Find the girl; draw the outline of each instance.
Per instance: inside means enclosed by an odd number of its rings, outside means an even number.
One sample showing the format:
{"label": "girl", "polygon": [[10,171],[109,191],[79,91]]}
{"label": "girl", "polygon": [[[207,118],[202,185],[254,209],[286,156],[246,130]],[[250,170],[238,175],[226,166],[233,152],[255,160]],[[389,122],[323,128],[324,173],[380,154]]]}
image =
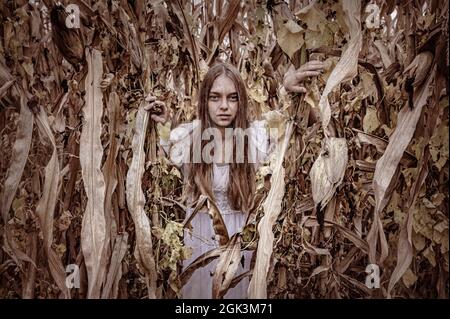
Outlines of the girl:
{"label": "girl", "polygon": [[[210,68],[200,86],[197,111],[198,119],[189,123],[182,124],[171,131],[169,141],[160,141],[171,162],[182,170],[188,199],[187,219],[192,212],[195,202],[201,194],[209,196],[215,201],[226,226],[230,237],[241,230],[246,220],[247,213],[252,209],[255,190],[255,174],[257,169],[273,149],[267,134],[264,121],[248,121],[248,102],[246,88],[238,70],[232,65],[220,62]],[[184,268],[201,255],[218,246],[211,219],[206,212],[198,212],[191,222],[192,231],[185,231],[184,241],[185,245],[192,248],[192,256],[183,263]],[[182,290],[183,298],[211,298],[212,288],[212,277],[217,262],[216,260],[201,268],[197,269]],[[307,90],[301,84],[306,77],[319,75],[323,67],[323,63],[319,61],[310,61],[296,71],[292,69],[286,73],[283,83],[286,91],[303,93]],[[213,162],[207,160],[202,152],[209,141],[197,139],[201,146],[200,151],[193,146],[196,140],[194,132],[203,132],[207,129],[215,129],[213,141]],[[151,112],[156,107],[160,108],[162,115],[150,114],[154,121],[164,123],[168,120],[168,110],[164,103],[150,95],[146,97],[147,104],[144,108]],[[227,292],[223,298],[245,299],[249,281],[247,276]],[[227,138],[227,128],[248,132],[248,139],[244,139],[244,148],[237,148],[237,137]],[[242,258],[236,276],[250,269],[251,251],[242,251]],[[242,154],[243,161],[236,160]],[[193,160],[197,156],[201,161]]]}

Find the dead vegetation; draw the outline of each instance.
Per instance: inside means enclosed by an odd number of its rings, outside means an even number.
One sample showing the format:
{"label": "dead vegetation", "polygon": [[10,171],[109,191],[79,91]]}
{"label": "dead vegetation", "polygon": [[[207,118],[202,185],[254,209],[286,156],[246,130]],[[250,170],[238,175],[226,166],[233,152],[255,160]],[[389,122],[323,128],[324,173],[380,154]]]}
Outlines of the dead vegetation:
{"label": "dead vegetation", "polygon": [[[290,298],[448,298],[448,27],[448,0],[384,1],[325,1],[225,0],[203,1],[73,0],[61,2],[79,6],[81,28],[67,28],[65,10],[52,0],[33,1],[13,0],[0,3],[0,123],[2,155],[0,160],[1,202],[0,298],[174,298],[195,268],[218,257],[213,296],[220,297],[243,277],[233,276],[240,249],[255,249],[255,268],[244,276],[252,276],[249,297]],[[257,184],[260,206],[250,214],[243,233],[230,238],[223,227],[217,227],[225,246],[201,257],[181,274],[180,261],[190,250],[182,245],[184,207],[181,198],[181,173],[162,156],[158,144],[159,135],[166,139],[170,128],[194,118],[197,88],[209,65],[218,57],[238,66],[249,90],[252,119],[267,118],[269,125],[285,132],[270,162],[259,170]],[[278,89],[291,62],[297,67],[311,58],[327,62],[324,74],[307,82],[308,93],[303,96],[285,96]],[[165,126],[155,126],[141,106],[143,96],[151,92],[167,102],[173,113],[173,121]],[[367,264],[380,265],[380,289],[370,289],[364,284]],[[66,288],[66,267],[70,264],[80,265],[80,289]],[[217,220],[214,203],[205,198],[201,203],[208,206]],[[380,26],[373,25],[379,13]]]}

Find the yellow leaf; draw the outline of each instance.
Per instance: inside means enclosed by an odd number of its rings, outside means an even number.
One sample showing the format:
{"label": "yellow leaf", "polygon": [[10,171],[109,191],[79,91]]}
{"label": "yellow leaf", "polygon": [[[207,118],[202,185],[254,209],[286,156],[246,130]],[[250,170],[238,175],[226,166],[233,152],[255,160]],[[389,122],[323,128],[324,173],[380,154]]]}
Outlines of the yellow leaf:
{"label": "yellow leaf", "polygon": [[307,29],[314,31],[319,31],[323,32],[327,23],[328,22],[324,13],[316,6],[315,2],[312,2],[311,4],[303,8],[295,14],[299,19],[307,24]]}
{"label": "yellow leaf", "polygon": [[266,101],[267,101],[267,97],[262,87],[252,87],[254,88],[249,88],[247,92],[248,92],[249,97],[258,103],[262,103]]}
{"label": "yellow leaf", "polygon": [[380,123],[378,119],[376,109],[372,107],[367,107],[366,114],[363,120],[363,128],[364,132],[369,133],[371,133],[377,129],[380,125]]}
{"label": "yellow leaf", "polygon": [[295,53],[301,48],[304,43],[304,32],[303,28],[298,25],[297,23],[292,20],[289,20],[285,23],[281,24],[278,32],[277,39],[278,43],[283,51],[292,59]]}
{"label": "yellow leaf", "polygon": [[426,243],[425,241],[425,237],[424,237],[420,234],[414,231],[412,233],[412,241],[415,249],[419,251],[423,249],[424,249]]}
{"label": "yellow leaf", "polygon": [[360,75],[363,91],[364,96],[366,97],[370,96],[374,97],[374,101],[375,103],[378,99],[378,92],[375,85],[374,84],[373,75],[372,75],[367,72],[362,72]]}
{"label": "yellow leaf", "polygon": [[[268,130],[269,130],[269,134],[271,134],[272,138],[276,137],[280,138],[284,136],[285,128],[287,117],[281,112],[277,110],[272,110],[274,111],[270,111],[263,114],[263,117],[266,121],[265,125]],[[276,136],[272,136],[273,135],[278,135]]]}
{"label": "yellow leaf", "polygon": [[181,179],[181,175],[180,172],[176,167],[172,167],[170,174],[177,176],[180,180]]}
{"label": "yellow leaf", "polygon": [[408,269],[405,273],[402,278],[403,282],[405,285],[405,286],[409,288],[410,287],[416,282],[417,278],[417,276],[410,270],[412,269]]}
{"label": "yellow leaf", "polygon": [[447,161],[449,156],[449,138],[448,136],[449,132],[448,125],[448,121],[441,123],[441,124],[434,134],[430,141],[430,153],[434,162],[434,164],[438,169],[440,171]]}
{"label": "yellow leaf", "polygon": [[429,246],[427,249],[422,252],[423,256],[427,258],[427,259],[434,268],[436,266],[436,262],[434,250],[433,250],[432,246]]}
{"label": "yellow leaf", "polygon": [[170,128],[171,124],[169,121],[164,124],[164,125],[160,123],[157,124],[157,128],[158,134],[162,140],[167,142],[169,140],[170,132]]}

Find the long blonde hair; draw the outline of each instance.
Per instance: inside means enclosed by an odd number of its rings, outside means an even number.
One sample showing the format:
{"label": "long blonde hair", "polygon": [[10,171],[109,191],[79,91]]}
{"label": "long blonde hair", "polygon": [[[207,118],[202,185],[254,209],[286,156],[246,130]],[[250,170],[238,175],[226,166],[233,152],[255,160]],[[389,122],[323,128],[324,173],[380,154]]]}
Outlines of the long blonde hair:
{"label": "long blonde hair", "polygon": [[[238,108],[236,116],[233,122],[233,128],[241,128],[244,130],[249,127],[248,112],[248,99],[245,84],[238,70],[233,66],[227,63],[220,62],[215,64],[209,69],[202,82],[199,90],[197,111],[201,132],[213,124],[208,111],[208,99],[210,91],[215,80],[219,76],[224,74],[232,80],[235,85],[238,96]],[[255,166],[249,161],[248,142],[248,138],[244,140],[244,163],[237,163],[236,159],[236,136],[233,135],[233,154],[234,158],[230,164],[229,175],[229,183],[227,191],[229,201],[232,209],[247,213],[252,209],[255,190]],[[189,163],[187,173],[188,175],[186,189],[194,202],[202,194],[215,199],[212,189],[212,163],[205,163],[203,160],[199,163]],[[209,141],[201,140],[202,149]],[[192,159],[193,146],[190,149]]]}

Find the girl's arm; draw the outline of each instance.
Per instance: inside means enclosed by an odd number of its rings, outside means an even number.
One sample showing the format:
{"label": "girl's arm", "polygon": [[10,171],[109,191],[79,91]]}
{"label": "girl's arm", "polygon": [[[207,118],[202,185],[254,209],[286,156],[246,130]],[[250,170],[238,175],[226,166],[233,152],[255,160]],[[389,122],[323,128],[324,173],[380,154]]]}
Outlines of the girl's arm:
{"label": "girl's arm", "polygon": [[320,75],[323,71],[324,67],[324,63],[318,60],[313,60],[304,64],[296,70],[293,64],[288,69],[283,78],[283,82],[279,85],[278,92],[278,101],[283,108],[288,107],[293,103],[293,99],[294,95],[301,94],[306,94],[307,90],[305,86],[305,81],[308,77]]}
{"label": "girl's arm", "polygon": [[[166,124],[170,119],[170,115],[167,107],[165,102],[159,100],[153,95],[150,94],[145,97],[146,104],[143,109],[150,113],[150,118],[157,123]],[[160,144],[164,152],[166,157],[170,159],[169,153],[170,145],[169,139],[166,141],[160,137]]]}
{"label": "girl's arm", "polygon": [[313,60],[304,64],[299,68],[296,71],[295,68],[292,64],[289,69],[284,76],[283,85],[287,92],[302,93],[306,93],[307,91],[303,84],[306,78],[313,76],[319,76],[323,71],[324,63],[318,60]]}
{"label": "girl's arm", "polygon": [[148,103],[144,107],[145,110],[149,111],[151,115],[150,114],[151,119],[157,122],[164,124],[169,120],[170,116],[167,107],[164,102],[159,100],[154,96],[150,94],[144,100]]}
{"label": "girl's arm", "polygon": [[[250,124],[255,130],[253,137],[253,143],[255,143],[257,147],[257,159],[264,159],[261,161],[257,160],[257,167],[263,162],[268,159],[271,153],[273,152],[278,141],[276,137],[272,136],[269,133],[270,128],[276,128],[276,123],[282,122],[283,114],[277,111],[271,111],[262,116],[266,119],[259,121],[254,121]],[[307,91],[303,83],[307,77],[320,75],[323,71],[324,63],[315,59],[304,64],[296,70],[293,64],[291,65],[285,75],[279,92],[281,101],[287,101],[288,96],[287,93],[306,93]]]}
{"label": "girl's arm", "polygon": [[[160,137],[159,143],[163,150],[167,159],[183,173],[182,167],[187,161],[186,156],[189,156],[190,146],[190,134],[195,126],[193,121],[179,125],[175,128],[171,130],[167,140]],[[170,115],[167,107],[164,102],[149,94],[144,100],[148,103],[144,107],[144,109],[150,112],[151,119],[158,123],[164,124],[170,121],[171,116]]]}

